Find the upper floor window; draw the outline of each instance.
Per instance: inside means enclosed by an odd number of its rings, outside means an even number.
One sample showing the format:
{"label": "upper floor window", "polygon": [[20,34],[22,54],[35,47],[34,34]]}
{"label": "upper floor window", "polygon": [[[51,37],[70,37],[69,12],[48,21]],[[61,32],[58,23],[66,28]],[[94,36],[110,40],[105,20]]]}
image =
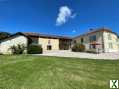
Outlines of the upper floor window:
{"label": "upper floor window", "polygon": [[109,32],[108,36],[108,40],[112,40],[111,34]]}
{"label": "upper floor window", "polygon": [[90,36],[89,40],[90,38],[90,42],[95,41],[96,41],[96,35],[92,35],[94,36]]}
{"label": "upper floor window", "polygon": [[48,40],[48,44],[51,44],[51,42],[52,41]]}

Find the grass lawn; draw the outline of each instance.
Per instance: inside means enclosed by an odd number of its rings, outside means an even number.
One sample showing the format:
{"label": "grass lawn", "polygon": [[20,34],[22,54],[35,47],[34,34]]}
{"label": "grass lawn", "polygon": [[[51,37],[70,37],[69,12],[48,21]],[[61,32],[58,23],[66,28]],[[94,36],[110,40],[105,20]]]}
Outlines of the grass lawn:
{"label": "grass lawn", "polygon": [[109,89],[109,80],[114,79],[119,80],[119,60],[112,61],[110,60],[98,60],[71,58],[50,57],[36,56],[28,56],[23,55],[19,56],[2,56],[1,54],[0,59],[0,89]]}

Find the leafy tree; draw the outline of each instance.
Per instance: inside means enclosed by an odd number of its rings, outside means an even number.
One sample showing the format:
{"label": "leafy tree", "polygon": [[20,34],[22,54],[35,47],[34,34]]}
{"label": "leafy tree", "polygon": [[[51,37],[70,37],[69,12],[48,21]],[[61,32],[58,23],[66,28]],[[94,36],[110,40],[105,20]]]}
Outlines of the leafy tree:
{"label": "leafy tree", "polygon": [[77,44],[79,43],[75,44],[74,44],[72,48],[72,51],[75,52],[84,52],[85,50],[85,45],[81,44]]}
{"label": "leafy tree", "polygon": [[17,44],[19,45],[14,46],[16,45],[11,46],[9,50],[13,51],[12,52],[12,54],[23,54],[24,52],[27,48],[24,44]]}
{"label": "leafy tree", "polygon": [[0,32],[0,40],[4,39],[10,36],[11,34],[7,32]]}

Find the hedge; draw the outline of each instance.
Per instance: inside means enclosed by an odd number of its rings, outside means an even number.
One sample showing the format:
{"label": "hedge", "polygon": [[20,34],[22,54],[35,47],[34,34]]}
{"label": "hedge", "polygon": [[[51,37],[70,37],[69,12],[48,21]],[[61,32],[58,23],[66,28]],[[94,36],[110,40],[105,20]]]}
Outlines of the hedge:
{"label": "hedge", "polygon": [[85,50],[85,46],[82,44],[74,44],[72,48],[72,51],[75,52],[84,52]]}
{"label": "hedge", "polygon": [[29,45],[28,48],[28,54],[42,54],[43,53],[43,49],[42,49],[41,45]]}

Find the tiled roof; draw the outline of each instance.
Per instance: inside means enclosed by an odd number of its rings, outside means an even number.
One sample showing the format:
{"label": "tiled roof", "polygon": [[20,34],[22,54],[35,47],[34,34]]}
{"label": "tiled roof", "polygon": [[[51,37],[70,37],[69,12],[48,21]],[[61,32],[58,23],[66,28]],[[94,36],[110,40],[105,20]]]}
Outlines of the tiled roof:
{"label": "tiled roof", "polygon": [[18,35],[23,35],[29,39],[31,40],[31,37],[37,37],[50,38],[61,39],[72,40],[72,38],[70,37],[63,36],[51,35],[47,34],[49,35],[45,34],[41,34],[32,32],[18,32],[14,34],[7,38],[0,40],[0,42],[5,41],[3,40],[8,40],[10,38],[14,37]]}
{"label": "tiled roof", "polygon": [[84,36],[89,35],[94,33],[103,31],[104,33],[104,31],[113,33],[117,35],[118,37],[118,34],[114,32],[110,29],[108,28],[106,28],[102,27],[104,28],[92,29],[91,29],[87,32],[78,36],[74,37],[75,38]]}
{"label": "tiled roof", "polygon": [[23,34],[27,36],[38,37],[51,38],[66,39],[73,39],[71,37],[63,36],[52,35],[46,34],[37,33],[31,32],[23,32]]}
{"label": "tiled roof", "polygon": [[39,37],[39,34],[38,33],[30,32],[23,32],[24,35],[29,36],[34,36]]}

